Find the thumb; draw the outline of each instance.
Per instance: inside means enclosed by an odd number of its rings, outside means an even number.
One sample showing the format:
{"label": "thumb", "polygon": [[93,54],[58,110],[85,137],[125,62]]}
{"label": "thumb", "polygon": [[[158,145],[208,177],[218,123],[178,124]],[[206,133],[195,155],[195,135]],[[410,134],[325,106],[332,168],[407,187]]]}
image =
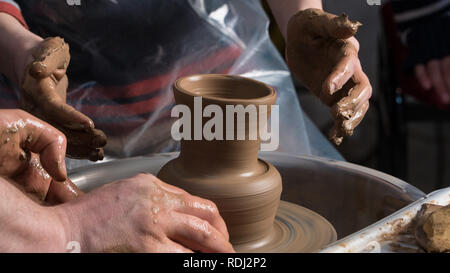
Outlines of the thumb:
{"label": "thumb", "polygon": [[29,72],[34,78],[39,79],[45,78],[49,76],[56,71],[60,74],[65,72],[70,61],[69,45],[60,37],[52,37],[44,40],[38,47],[33,50],[32,54],[35,60],[35,61],[30,64],[30,68]]}
{"label": "thumb", "polygon": [[74,183],[68,179],[63,182],[56,182],[52,180],[49,186],[47,194],[44,200],[51,205],[55,205],[63,203],[68,202],[84,194]]}
{"label": "thumb", "polygon": [[329,13],[319,9],[307,9],[297,13],[289,22],[288,31],[289,33],[289,28],[301,28],[312,36],[318,36],[326,38],[347,39],[355,35],[361,23],[357,21],[353,22],[349,20],[348,16],[345,14],[338,16]]}

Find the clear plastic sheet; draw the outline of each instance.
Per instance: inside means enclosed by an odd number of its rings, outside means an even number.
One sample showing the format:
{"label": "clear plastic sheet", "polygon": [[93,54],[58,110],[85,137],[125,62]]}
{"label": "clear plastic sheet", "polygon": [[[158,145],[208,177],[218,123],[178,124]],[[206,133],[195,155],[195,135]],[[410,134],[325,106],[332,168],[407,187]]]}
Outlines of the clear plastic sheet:
{"label": "clear plastic sheet", "polygon": [[[112,1],[103,0],[97,1],[82,0],[80,7],[70,7],[63,1],[31,1],[17,1],[32,31],[44,37],[61,36],[70,44],[72,58],[68,73],[70,84],[67,97],[69,103],[93,119],[97,127],[105,131],[108,137],[108,144],[105,148],[106,158],[126,157],[178,150],[178,143],[171,139],[170,126],[173,121],[170,117],[170,109],[174,105],[171,83],[180,76],[199,73],[223,73],[236,74],[256,79],[269,84],[277,90],[277,103],[280,107],[280,143],[278,151],[294,154],[317,155],[338,159],[342,158],[302,111],[287,67],[268,37],[268,19],[258,0],[234,1],[213,0],[163,1],[118,0]],[[69,168],[87,164],[87,161],[71,161],[67,162]],[[130,89],[132,95],[121,96]],[[125,113],[130,108],[133,114]]]}

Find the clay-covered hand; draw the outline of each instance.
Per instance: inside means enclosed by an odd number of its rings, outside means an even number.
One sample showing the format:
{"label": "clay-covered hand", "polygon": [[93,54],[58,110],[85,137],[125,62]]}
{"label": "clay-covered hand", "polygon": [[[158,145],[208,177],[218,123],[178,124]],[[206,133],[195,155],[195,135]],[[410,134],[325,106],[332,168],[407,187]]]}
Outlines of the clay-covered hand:
{"label": "clay-covered hand", "polygon": [[178,188],[167,184],[150,174],[140,174],[131,178],[109,184],[95,190],[73,201],[55,207],[64,223],[65,233],[72,236],[66,241],[78,241],[81,245],[81,251],[86,252],[190,252],[194,251],[209,252],[233,252],[233,248],[229,242],[228,232],[224,221],[221,217],[215,204],[210,201],[193,196]]}
{"label": "clay-covered hand", "polygon": [[66,169],[64,160],[66,148],[66,139],[64,135],[50,125],[21,110],[0,110],[0,176],[6,177],[20,189],[37,202],[42,203],[47,202],[53,204],[69,201],[82,193],[70,181],[67,177]]}
{"label": "clay-covered hand", "polygon": [[354,128],[360,123],[368,109],[372,90],[369,80],[363,71],[358,57],[359,45],[357,40],[353,37],[361,23],[350,21],[346,15],[336,16],[318,9],[308,9],[299,12],[290,19],[288,24],[286,54],[288,64],[293,73],[300,79],[305,86],[330,107],[335,123],[330,133],[330,139],[338,146],[342,141],[344,136],[353,134]]}
{"label": "clay-covered hand", "polygon": [[66,72],[70,60],[69,47],[62,38],[57,37],[44,39],[37,47],[32,49],[27,58],[25,72],[22,81],[21,107],[36,116],[48,122],[57,128],[65,134],[68,140],[67,155],[71,157],[80,159],[87,158],[94,161],[103,159],[103,151],[102,147],[106,145],[106,136],[101,130],[95,129],[93,121],[85,115],[79,112],[66,103],[66,93],[68,85],[68,80]]}

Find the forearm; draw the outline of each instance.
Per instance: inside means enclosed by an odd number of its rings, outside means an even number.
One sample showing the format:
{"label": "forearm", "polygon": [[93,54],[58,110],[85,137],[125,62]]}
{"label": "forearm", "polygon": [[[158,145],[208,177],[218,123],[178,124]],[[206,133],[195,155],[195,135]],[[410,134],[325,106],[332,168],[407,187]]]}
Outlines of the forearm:
{"label": "forearm", "polygon": [[322,9],[322,1],[320,0],[267,0],[273,14],[282,34],[286,38],[287,29],[287,25],[291,17],[296,13],[301,10],[311,8],[315,8]]}
{"label": "forearm", "polygon": [[38,43],[43,40],[42,38],[34,34],[25,28],[17,19],[6,13],[0,12],[0,37],[1,35],[0,44],[0,73],[6,75],[10,80],[19,85],[22,75],[18,75],[19,72],[23,67],[25,60],[26,53]]}
{"label": "forearm", "polygon": [[0,252],[60,252],[64,251],[64,241],[65,235],[59,220],[57,214],[53,213],[52,208],[41,206],[34,202],[4,178],[0,177]]}

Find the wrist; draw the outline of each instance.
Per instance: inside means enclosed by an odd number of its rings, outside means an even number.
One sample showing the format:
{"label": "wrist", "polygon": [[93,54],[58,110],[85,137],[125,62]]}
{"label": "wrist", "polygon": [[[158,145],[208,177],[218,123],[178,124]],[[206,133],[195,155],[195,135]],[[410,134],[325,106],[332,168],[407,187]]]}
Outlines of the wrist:
{"label": "wrist", "polygon": [[43,253],[60,252],[65,252],[65,237],[61,223],[55,214],[51,213],[48,207],[41,206],[28,199],[25,200],[29,203],[24,210],[18,209],[15,214],[5,219],[1,219],[3,223],[7,223],[1,228],[2,236],[0,236],[0,252],[11,252],[32,253],[39,252]]}
{"label": "wrist", "polygon": [[63,224],[60,219],[59,215],[55,214],[52,207],[47,207],[38,205],[42,212],[39,217],[40,226],[35,228],[34,232],[36,240],[36,248],[32,251],[43,252],[54,252],[59,253],[66,252],[66,248],[67,242],[66,236]]}
{"label": "wrist", "polygon": [[51,208],[57,217],[61,225],[62,243],[63,241],[64,252],[70,251],[74,244],[78,244],[78,247],[80,247],[79,251],[87,252],[90,247],[86,245],[87,240],[85,240],[83,235],[81,225],[82,227],[81,221],[82,219],[74,206],[70,203],[66,203]]}
{"label": "wrist", "polygon": [[15,186],[14,182],[0,177],[0,193],[2,197],[0,201],[0,252],[59,252],[64,251],[64,236],[61,223],[50,207],[41,206],[30,199],[20,190]]}

